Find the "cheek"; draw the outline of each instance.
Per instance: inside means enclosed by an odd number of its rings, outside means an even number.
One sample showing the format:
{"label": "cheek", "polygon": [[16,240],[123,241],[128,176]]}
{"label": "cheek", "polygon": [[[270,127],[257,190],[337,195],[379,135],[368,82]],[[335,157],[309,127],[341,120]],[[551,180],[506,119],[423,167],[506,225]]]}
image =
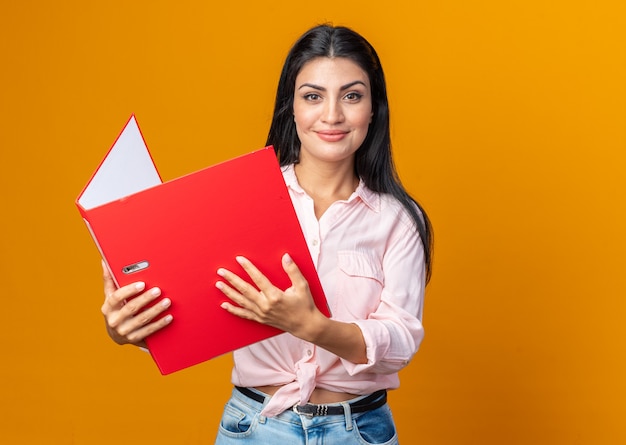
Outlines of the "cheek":
{"label": "cheek", "polygon": [[364,142],[367,137],[372,119],[370,115],[365,116],[360,118],[358,122],[359,123],[355,122],[355,127],[358,128],[358,132],[356,134],[358,139],[354,142],[359,146]]}
{"label": "cheek", "polygon": [[364,117],[360,123],[361,127],[367,129],[368,129],[370,124],[372,121],[372,117],[368,115],[369,116]]}
{"label": "cheek", "polygon": [[294,121],[297,134],[300,135],[304,127],[302,120],[300,115],[294,115]]}
{"label": "cheek", "polygon": [[373,112],[371,104],[364,105],[363,108],[357,109],[359,110],[354,110],[352,117],[352,122],[355,127],[363,128],[367,129],[372,121],[373,119]]}
{"label": "cheek", "polygon": [[307,124],[310,120],[310,117],[304,112],[302,108],[298,107],[294,107],[294,121],[296,125],[296,129],[299,131],[307,126]]}
{"label": "cheek", "polygon": [[367,133],[369,129],[369,127],[372,121],[372,115],[368,113],[369,114],[362,114],[357,117],[353,120],[353,124],[355,128],[359,128],[359,130],[365,133]]}

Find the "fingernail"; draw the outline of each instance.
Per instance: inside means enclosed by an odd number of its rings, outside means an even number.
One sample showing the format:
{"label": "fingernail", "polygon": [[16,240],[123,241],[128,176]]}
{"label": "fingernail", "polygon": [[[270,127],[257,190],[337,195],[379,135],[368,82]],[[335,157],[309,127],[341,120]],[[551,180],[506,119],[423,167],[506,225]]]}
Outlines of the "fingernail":
{"label": "fingernail", "polygon": [[283,257],[283,262],[284,260],[285,264],[291,264],[293,261],[289,254],[287,252]]}
{"label": "fingernail", "polygon": [[173,319],[173,316],[171,315],[167,315],[164,319],[166,323],[170,323]]}
{"label": "fingernail", "polygon": [[139,291],[143,290],[145,287],[145,283],[143,282],[137,282],[135,285],[136,289]]}
{"label": "fingernail", "polygon": [[171,300],[168,298],[166,298],[161,301],[161,305],[166,308],[170,306],[171,304]]}
{"label": "fingernail", "polygon": [[217,274],[220,276],[224,276],[225,274],[225,270],[222,268],[221,268],[217,270]]}
{"label": "fingernail", "polygon": [[161,294],[161,290],[158,288],[154,288],[149,292],[154,296],[159,296]]}
{"label": "fingernail", "polygon": [[246,262],[246,259],[242,256],[237,256],[236,259],[237,262],[241,265]]}

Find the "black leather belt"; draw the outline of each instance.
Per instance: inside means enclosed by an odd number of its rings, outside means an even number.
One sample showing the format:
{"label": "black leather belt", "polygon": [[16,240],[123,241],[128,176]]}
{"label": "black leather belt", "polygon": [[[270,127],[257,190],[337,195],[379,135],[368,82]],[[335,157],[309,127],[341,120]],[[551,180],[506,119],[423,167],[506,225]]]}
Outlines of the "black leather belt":
{"label": "black leather belt", "polygon": [[[370,411],[378,408],[384,405],[387,401],[387,394],[386,390],[379,390],[362,399],[349,404],[351,413],[358,413]],[[311,416],[338,415],[344,415],[344,406],[335,404],[331,405],[305,404],[307,405],[294,405],[293,409],[296,413]],[[245,387],[234,386],[236,389],[244,395],[260,403],[264,403],[266,397]]]}

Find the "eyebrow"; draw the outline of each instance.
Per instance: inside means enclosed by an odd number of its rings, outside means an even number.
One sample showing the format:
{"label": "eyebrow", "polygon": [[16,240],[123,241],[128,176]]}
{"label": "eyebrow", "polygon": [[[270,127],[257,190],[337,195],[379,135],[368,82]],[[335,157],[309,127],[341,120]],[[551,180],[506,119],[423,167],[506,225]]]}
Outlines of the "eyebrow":
{"label": "eyebrow", "polygon": [[[358,84],[362,85],[367,88],[367,86],[364,82],[360,80],[356,80],[340,87],[340,91],[343,91],[348,89]],[[326,88],[321,86],[310,83],[305,83],[298,87],[298,91],[299,90],[305,87],[309,87],[318,90],[322,91],[326,91]]]}

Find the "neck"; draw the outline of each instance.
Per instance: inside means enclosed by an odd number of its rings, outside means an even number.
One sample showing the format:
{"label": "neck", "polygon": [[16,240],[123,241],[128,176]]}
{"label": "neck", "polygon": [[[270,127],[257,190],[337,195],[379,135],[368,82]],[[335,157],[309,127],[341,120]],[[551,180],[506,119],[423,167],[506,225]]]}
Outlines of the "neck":
{"label": "neck", "polygon": [[305,159],[294,166],[296,176],[300,185],[313,200],[315,204],[315,213],[319,219],[331,204],[340,200],[347,200],[357,188],[359,180],[354,171],[354,163],[350,162],[338,164],[324,164],[307,162]]}
{"label": "neck", "polygon": [[301,162],[295,165],[295,170],[300,186],[311,195],[331,196],[335,196],[339,199],[347,199],[355,190],[358,185],[359,181],[354,171],[354,163],[347,163],[339,165],[335,164],[314,164],[301,159]]}

